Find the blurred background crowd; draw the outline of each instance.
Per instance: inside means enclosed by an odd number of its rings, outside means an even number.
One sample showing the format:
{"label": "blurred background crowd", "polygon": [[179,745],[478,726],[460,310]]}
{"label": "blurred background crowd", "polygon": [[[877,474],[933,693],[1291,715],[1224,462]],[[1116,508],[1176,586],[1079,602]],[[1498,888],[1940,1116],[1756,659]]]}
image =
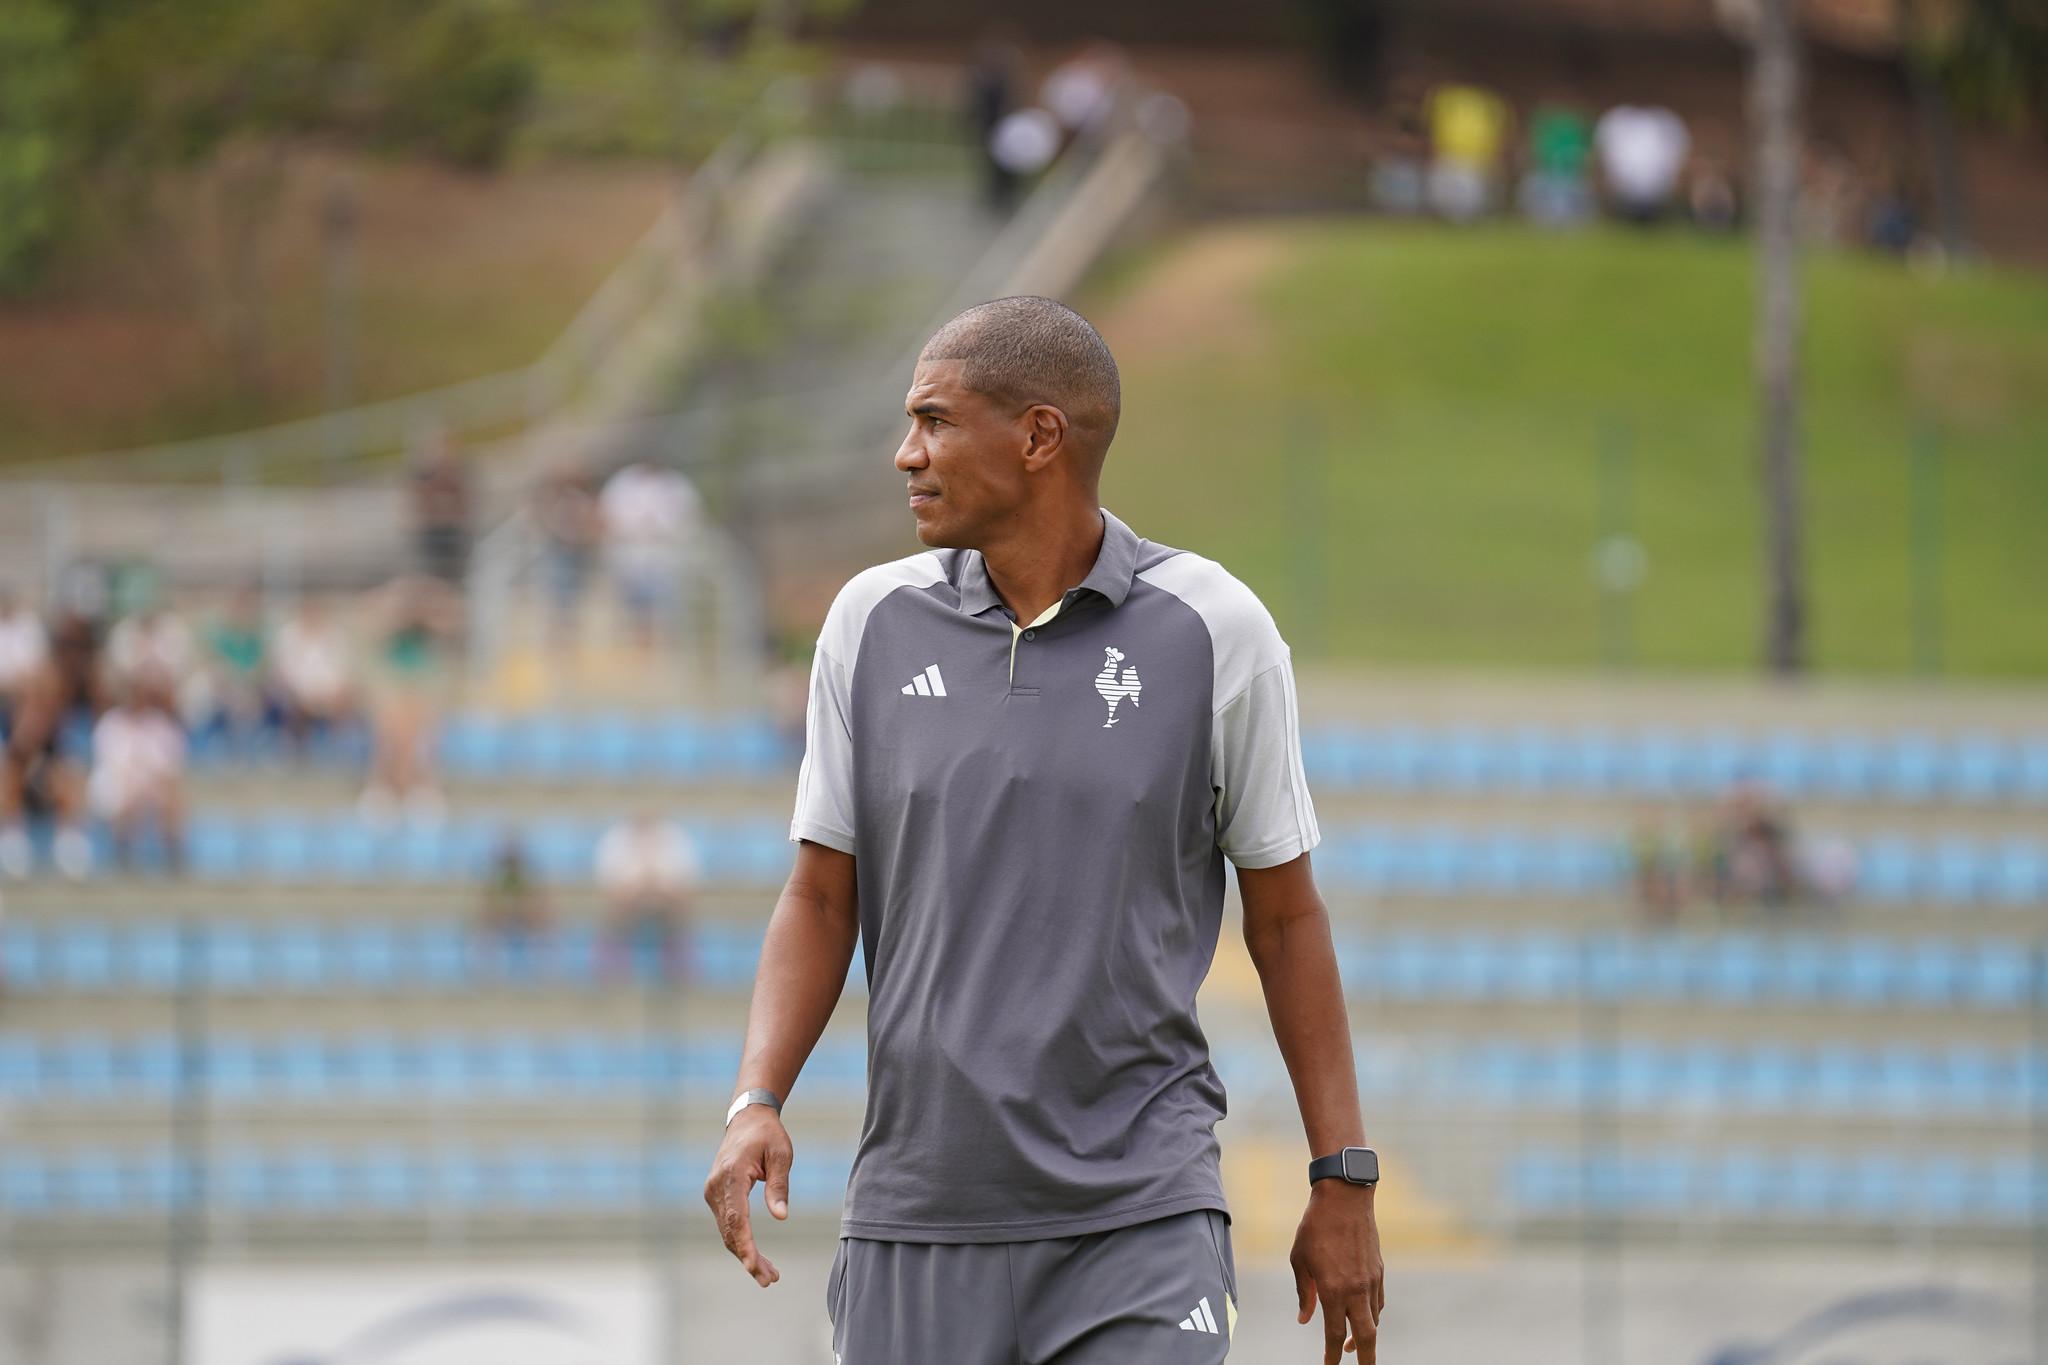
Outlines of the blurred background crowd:
{"label": "blurred background crowd", "polygon": [[[1385,1346],[1403,1359],[2004,1364],[2048,1358],[2048,536],[2048,14],[2030,0],[973,0],[0,0],[0,1362],[255,1365],[316,1355],[411,1312],[518,1292],[580,1316],[593,1359],[829,1361],[819,1298],[865,1094],[862,966],[786,1113],[800,1150],[791,1223],[766,1233],[789,1283],[748,1298],[693,1205],[729,1091],[763,926],[782,877],[815,630],[850,574],[915,548],[890,459],[916,347],[959,307],[1012,292],[1064,297],[1097,323],[1122,364],[1126,409],[1104,499],[1141,533],[1218,559],[1266,600],[1293,648],[1329,898],[1394,1270]],[[1221,1132],[1242,1280],[1239,1358],[1308,1359],[1284,1268],[1304,1152],[1249,960],[1227,932],[1202,1003],[1232,1113]],[[510,1317],[472,1326],[551,1362]],[[472,1357],[456,1330],[420,1362]]]}

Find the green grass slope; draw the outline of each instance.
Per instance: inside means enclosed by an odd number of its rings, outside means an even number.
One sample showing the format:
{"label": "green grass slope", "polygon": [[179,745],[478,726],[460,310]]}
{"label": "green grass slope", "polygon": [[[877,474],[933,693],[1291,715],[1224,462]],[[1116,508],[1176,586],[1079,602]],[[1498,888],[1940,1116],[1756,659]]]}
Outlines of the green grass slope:
{"label": "green grass slope", "polygon": [[[1748,668],[1757,658],[1762,596],[1749,349],[1752,274],[1744,245],[1672,232],[1551,235],[1505,226],[1465,232],[1356,220],[1206,229],[1107,273],[1085,301],[1124,365],[1125,412],[1104,499],[1145,534],[1217,557],[1263,595],[1304,657],[1475,665],[1588,666],[1602,657],[1592,550],[1602,524],[1601,433],[1632,449],[1629,516],[1649,563],[1635,606],[1635,657],[1649,668]],[[1984,269],[1927,281],[1886,260],[1816,254],[1807,273],[1805,450],[1813,661],[1832,673],[1896,673],[1912,667],[1909,447],[1916,422],[1940,431],[1943,655],[1954,674],[2048,675],[2048,278]]]}

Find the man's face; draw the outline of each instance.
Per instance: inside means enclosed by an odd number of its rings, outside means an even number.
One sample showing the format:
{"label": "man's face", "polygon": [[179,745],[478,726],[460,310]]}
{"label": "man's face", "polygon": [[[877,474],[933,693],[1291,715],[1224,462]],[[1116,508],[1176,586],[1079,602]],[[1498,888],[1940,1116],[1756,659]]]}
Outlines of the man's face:
{"label": "man's face", "polygon": [[895,467],[907,475],[911,506],[921,542],[933,548],[981,548],[1004,520],[1019,513],[1026,495],[1025,457],[1031,440],[1026,414],[1008,414],[964,383],[965,361],[920,361],[905,403],[912,424],[895,458]]}

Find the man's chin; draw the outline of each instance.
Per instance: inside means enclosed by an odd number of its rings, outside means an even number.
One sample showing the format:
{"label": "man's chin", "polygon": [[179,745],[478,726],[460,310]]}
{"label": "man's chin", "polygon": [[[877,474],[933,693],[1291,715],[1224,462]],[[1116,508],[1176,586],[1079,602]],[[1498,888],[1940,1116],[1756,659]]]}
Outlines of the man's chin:
{"label": "man's chin", "polygon": [[940,549],[967,548],[958,537],[956,528],[940,520],[917,517],[916,534],[921,543],[929,548]]}

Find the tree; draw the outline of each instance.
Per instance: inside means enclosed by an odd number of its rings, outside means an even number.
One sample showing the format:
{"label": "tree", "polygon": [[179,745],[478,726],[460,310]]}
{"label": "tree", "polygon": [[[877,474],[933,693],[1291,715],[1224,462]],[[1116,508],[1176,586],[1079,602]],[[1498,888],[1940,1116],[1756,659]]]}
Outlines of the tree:
{"label": "tree", "polygon": [[0,292],[15,292],[32,281],[61,224],[62,176],[69,151],[61,124],[63,105],[70,93],[72,76],[68,38],[69,16],[54,0],[7,0],[0,4]]}

